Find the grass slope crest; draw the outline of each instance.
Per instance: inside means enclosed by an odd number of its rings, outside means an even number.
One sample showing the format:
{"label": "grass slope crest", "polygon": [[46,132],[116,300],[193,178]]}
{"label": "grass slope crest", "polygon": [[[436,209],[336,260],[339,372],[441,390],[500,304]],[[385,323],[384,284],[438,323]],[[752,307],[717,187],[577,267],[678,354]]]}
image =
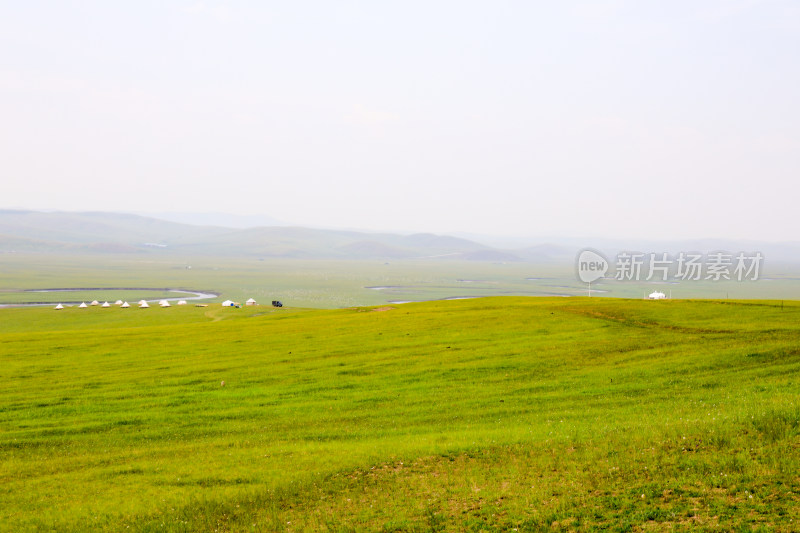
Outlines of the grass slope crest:
{"label": "grass slope crest", "polygon": [[739,530],[796,531],[799,515],[800,404],[798,400],[800,304],[763,301],[647,301],[593,298],[489,298],[334,310],[175,307],[164,313],[107,310],[0,309],[0,530],[329,531],[636,531],[726,531]]}

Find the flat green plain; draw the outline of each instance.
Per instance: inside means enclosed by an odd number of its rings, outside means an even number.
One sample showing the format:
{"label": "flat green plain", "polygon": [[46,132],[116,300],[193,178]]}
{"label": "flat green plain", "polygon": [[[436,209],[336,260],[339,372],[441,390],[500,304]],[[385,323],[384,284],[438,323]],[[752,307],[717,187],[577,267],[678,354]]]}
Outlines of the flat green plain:
{"label": "flat green plain", "polygon": [[[604,298],[491,297],[478,299],[332,309],[185,307],[138,309],[17,308],[0,310],[0,530],[44,530],[173,531],[671,531],[797,531],[800,512],[800,303],[791,301],[685,300],[651,301]],[[204,290],[215,286],[167,279],[163,285]],[[242,295],[251,293],[255,275],[239,284]],[[17,287],[33,288],[21,275]],[[38,285],[54,286],[45,274]]]}
{"label": "flat green plain", "polygon": [[[94,300],[113,301],[120,297],[129,301],[166,297],[168,293],[103,291],[87,291],[69,294],[28,292],[33,289],[74,288],[164,288],[220,293],[219,301],[226,299],[243,302],[252,297],[262,303],[278,300],[291,307],[312,308],[341,308],[406,301],[422,301],[448,298],[498,296],[586,296],[589,288],[575,278],[574,265],[554,262],[531,263],[442,260],[409,260],[399,261],[264,259],[221,256],[184,256],[154,251],[150,253],[119,255],[38,254],[30,253],[0,254],[0,305],[42,301],[58,303],[60,297],[75,303]],[[657,289],[674,298],[755,299],[800,300],[800,265],[767,262],[759,281],[628,282],[605,279],[593,284],[593,296],[641,298]]]}

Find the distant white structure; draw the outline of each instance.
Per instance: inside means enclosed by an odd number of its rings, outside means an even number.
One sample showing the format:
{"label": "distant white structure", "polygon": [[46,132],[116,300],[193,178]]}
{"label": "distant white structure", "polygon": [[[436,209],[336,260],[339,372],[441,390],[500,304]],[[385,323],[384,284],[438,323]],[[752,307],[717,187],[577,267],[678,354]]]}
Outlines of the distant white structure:
{"label": "distant white structure", "polygon": [[253,306],[257,305],[257,302],[252,298],[250,298],[244,303],[249,306]]}
{"label": "distant white structure", "polygon": [[88,307],[85,302],[83,302],[77,307],[82,308],[86,308]]}
{"label": "distant white structure", "polygon": [[126,301],[121,304],[122,309],[123,308],[129,308],[130,306],[127,301]]}
{"label": "distant white structure", "polygon": [[159,306],[164,307],[170,307],[170,305],[168,301],[166,300],[163,300],[159,301]]}
{"label": "distant white structure", "polygon": [[59,303],[54,309],[57,310],[61,310],[65,307],[63,305]]}
{"label": "distant white structure", "polygon": [[177,302],[177,305],[187,305],[187,301],[185,300],[181,300]]}
{"label": "distant white structure", "polygon": [[122,305],[123,303],[123,301],[121,300],[117,300],[114,305]]}
{"label": "distant white structure", "polygon": [[139,307],[142,308],[149,308],[149,306],[146,301],[142,300],[139,303]]}
{"label": "distant white structure", "polygon": [[225,300],[221,305],[225,307],[231,307],[235,306],[235,302],[234,302],[230,300]]}
{"label": "distant white structure", "polygon": [[104,302],[101,306],[101,307],[106,308],[111,307],[111,306],[108,301]]}
{"label": "distant white structure", "polygon": [[96,306],[100,304],[99,303],[97,300],[93,300],[90,305],[92,306]]}
{"label": "distant white structure", "polygon": [[662,292],[658,291],[655,291],[648,296],[648,299],[653,300],[655,300],[666,299],[666,295]]}

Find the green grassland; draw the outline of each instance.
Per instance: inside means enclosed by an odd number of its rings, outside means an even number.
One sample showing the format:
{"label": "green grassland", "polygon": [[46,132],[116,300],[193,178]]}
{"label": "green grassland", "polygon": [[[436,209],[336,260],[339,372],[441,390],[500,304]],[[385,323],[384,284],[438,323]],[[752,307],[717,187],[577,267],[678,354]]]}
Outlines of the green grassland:
{"label": "green grassland", "polygon": [[[786,301],[649,301],[620,299],[494,297],[480,299],[338,309],[179,307],[164,309],[0,309],[0,530],[219,531],[476,531],[799,530],[800,509],[800,303]],[[209,279],[184,285],[199,289],[214,287]]]}
{"label": "green grassland", "polygon": [[[217,256],[182,256],[158,251],[149,254],[95,255],[43,254],[0,254],[0,305],[39,301],[59,302],[60,297],[72,302],[153,299],[168,297],[169,293],[98,291],[64,294],[26,292],[32,289],[120,287],[184,289],[219,293],[218,301],[226,299],[242,302],[252,297],[261,302],[280,300],[292,307],[333,308],[383,304],[395,301],[420,301],[459,297],[505,296],[581,296],[587,294],[587,286],[576,280],[572,264],[438,260],[404,260],[400,261],[267,259]],[[675,298],[743,299],[747,298],[800,299],[800,265],[770,264],[763,274],[764,279],[754,282],[731,282],[694,281],[673,284],[604,280],[593,284],[593,295],[638,298],[658,289]]]}

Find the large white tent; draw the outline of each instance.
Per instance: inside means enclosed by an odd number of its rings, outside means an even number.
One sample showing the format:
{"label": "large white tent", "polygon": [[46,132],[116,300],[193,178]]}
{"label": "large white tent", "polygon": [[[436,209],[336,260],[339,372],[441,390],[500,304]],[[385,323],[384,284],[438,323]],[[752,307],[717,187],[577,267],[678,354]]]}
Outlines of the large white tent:
{"label": "large white tent", "polygon": [[109,301],[108,303],[107,301],[105,302],[101,305],[101,307],[106,308],[110,307]]}
{"label": "large white tent", "polygon": [[130,306],[127,301],[126,301],[121,304],[122,309],[123,308],[129,308]]}
{"label": "large white tent", "polygon": [[257,305],[257,301],[252,298],[250,298],[244,303],[249,306],[253,306]]}
{"label": "large white tent", "polygon": [[88,307],[85,302],[83,302],[77,307],[82,308],[86,308]]}
{"label": "large white tent", "polygon": [[166,300],[161,300],[160,302],[159,300],[159,305],[162,307],[170,307],[170,303]]}
{"label": "large white tent", "polygon": [[225,300],[221,305],[227,307],[231,306],[235,306],[235,304],[233,301],[229,300]]}
{"label": "large white tent", "polygon": [[64,309],[64,307],[63,305],[59,303],[54,309],[56,310],[60,310]]}
{"label": "large white tent", "polygon": [[142,308],[149,308],[149,306],[147,302],[143,300],[139,302],[139,307]]}

